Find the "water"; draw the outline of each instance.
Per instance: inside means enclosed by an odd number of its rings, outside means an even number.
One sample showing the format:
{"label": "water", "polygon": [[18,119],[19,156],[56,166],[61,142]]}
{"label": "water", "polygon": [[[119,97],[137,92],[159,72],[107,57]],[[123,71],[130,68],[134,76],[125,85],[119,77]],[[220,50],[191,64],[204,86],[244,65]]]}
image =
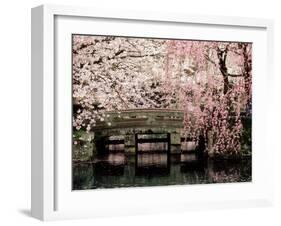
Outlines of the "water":
{"label": "water", "polygon": [[105,188],[130,187],[157,186],[172,185],[195,184],[220,183],[241,182],[249,182],[252,180],[251,173],[251,159],[237,160],[216,160],[199,161],[194,154],[169,155],[165,153],[156,153],[140,154],[133,156],[127,156],[122,153],[113,153],[108,155],[96,158],[93,163],[73,164],[73,190]]}

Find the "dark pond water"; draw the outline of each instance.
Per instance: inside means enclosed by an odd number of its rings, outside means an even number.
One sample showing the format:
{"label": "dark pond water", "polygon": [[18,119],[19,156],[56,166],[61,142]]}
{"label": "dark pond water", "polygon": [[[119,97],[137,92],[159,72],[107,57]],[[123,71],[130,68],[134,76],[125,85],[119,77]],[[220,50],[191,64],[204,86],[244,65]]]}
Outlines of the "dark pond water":
{"label": "dark pond water", "polygon": [[105,188],[128,187],[157,186],[170,185],[195,184],[217,183],[240,182],[249,182],[252,180],[251,165],[251,159],[246,159],[237,161],[229,160],[217,160],[197,161],[195,154],[189,154],[171,155],[159,153],[154,154],[150,153],[146,154],[139,154],[135,156],[127,156],[122,153],[116,153],[96,158],[94,163],[73,164],[73,190]]}

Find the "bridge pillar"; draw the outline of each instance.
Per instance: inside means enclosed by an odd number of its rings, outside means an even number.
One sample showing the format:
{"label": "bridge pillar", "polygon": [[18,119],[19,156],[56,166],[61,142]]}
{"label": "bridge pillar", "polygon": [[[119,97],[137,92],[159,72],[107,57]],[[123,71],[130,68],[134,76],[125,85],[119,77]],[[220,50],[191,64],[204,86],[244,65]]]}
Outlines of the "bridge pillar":
{"label": "bridge pillar", "polygon": [[171,134],[171,142],[170,153],[174,154],[178,154],[181,153],[181,136],[179,131],[177,131],[172,133]]}
{"label": "bridge pillar", "polygon": [[95,137],[95,141],[94,143],[95,147],[95,151],[98,153],[96,154],[108,154],[109,152],[108,148],[106,148],[106,137],[100,135],[102,134],[98,133],[97,134]]}
{"label": "bridge pillar", "polygon": [[125,153],[134,153],[136,152],[135,143],[135,134],[133,133],[131,134],[126,134],[124,138],[124,145]]}

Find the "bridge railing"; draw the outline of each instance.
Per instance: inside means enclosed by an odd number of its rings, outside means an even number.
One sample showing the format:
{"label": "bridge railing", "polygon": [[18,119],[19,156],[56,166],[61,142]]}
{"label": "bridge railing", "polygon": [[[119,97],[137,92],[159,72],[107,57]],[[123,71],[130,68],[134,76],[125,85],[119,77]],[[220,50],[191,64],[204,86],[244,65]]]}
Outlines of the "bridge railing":
{"label": "bridge railing", "polygon": [[184,114],[182,110],[160,109],[129,109],[131,110],[115,111],[110,111],[106,112],[103,121],[99,120],[96,124],[92,129],[93,131],[97,131],[105,129],[127,128],[144,127],[162,127],[160,126],[169,127],[176,127],[183,128],[183,120]]}

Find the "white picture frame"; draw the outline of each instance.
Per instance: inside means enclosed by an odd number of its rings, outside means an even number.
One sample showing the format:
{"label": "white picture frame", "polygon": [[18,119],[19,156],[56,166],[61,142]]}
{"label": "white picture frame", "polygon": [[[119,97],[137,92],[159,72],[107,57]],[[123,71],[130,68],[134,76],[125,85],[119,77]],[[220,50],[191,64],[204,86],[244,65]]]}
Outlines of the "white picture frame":
{"label": "white picture frame", "polygon": [[[43,220],[49,220],[137,214],[194,210],[199,209],[245,207],[271,205],[273,201],[273,178],[268,176],[273,170],[273,151],[270,147],[269,140],[270,133],[266,124],[268,109],[271,103],[265,100],[271,95],[271,87],[273,83],[273,24],[271,20],[247,18],[212,16],[188,15],[163,13],[104,10],[79,7],[48,5],[44,5],[32,9],[32,170],[32,189],[31,212],[33,217]],[[113,189],[105,191],[70,191],[69,186],[71,179],[71,160],[68,153],[71,153],[69,141],[71,134],[68,126],[64,127],[60,115],[69,110],[69,105],[58,107],[61,100],[71,100],[71,87],[62,85],[61,80],[71,81],[70,67],[62,72],[57,63],[66,63],[59,59],[64,58],[68,66],[72,64],[69,60],[71,49],[67,50],[67,36],[78,31],[83,33],[92,32],[89,27],[93,28],[90,23],[95,23],[98,34],[115,34],[138,35],[146,31],[153,37],[153,30],[162,37],[168,34],[166,29],[159,29],[168,26],[171,37],[179,37],[178,25],[187,31],[181,35],[187,38],[188,30],[200,28],[194,38],[200,37],[200,30],[210,29],[211,38],[219,37],[223,34],[230,39],[232,35],[235,40],[239,35],[242,40],[252,41],[257,50],[254,65],[253,99],[256,103],[253,109],[253,182],[242,184],[234,184],[178,186],[143,188]],[[133,29],[128,33],[128,27],[138,25],[138,31]],[[114,23],[120,23],[120,28],[117,32]],[[103,20],[109,21],[105,31]],[[266,150],[266,154],[261,153],[261,149]],[[65,138],[60,133],[66,134]],[[217,33],[211,30],[216,29]]]}

